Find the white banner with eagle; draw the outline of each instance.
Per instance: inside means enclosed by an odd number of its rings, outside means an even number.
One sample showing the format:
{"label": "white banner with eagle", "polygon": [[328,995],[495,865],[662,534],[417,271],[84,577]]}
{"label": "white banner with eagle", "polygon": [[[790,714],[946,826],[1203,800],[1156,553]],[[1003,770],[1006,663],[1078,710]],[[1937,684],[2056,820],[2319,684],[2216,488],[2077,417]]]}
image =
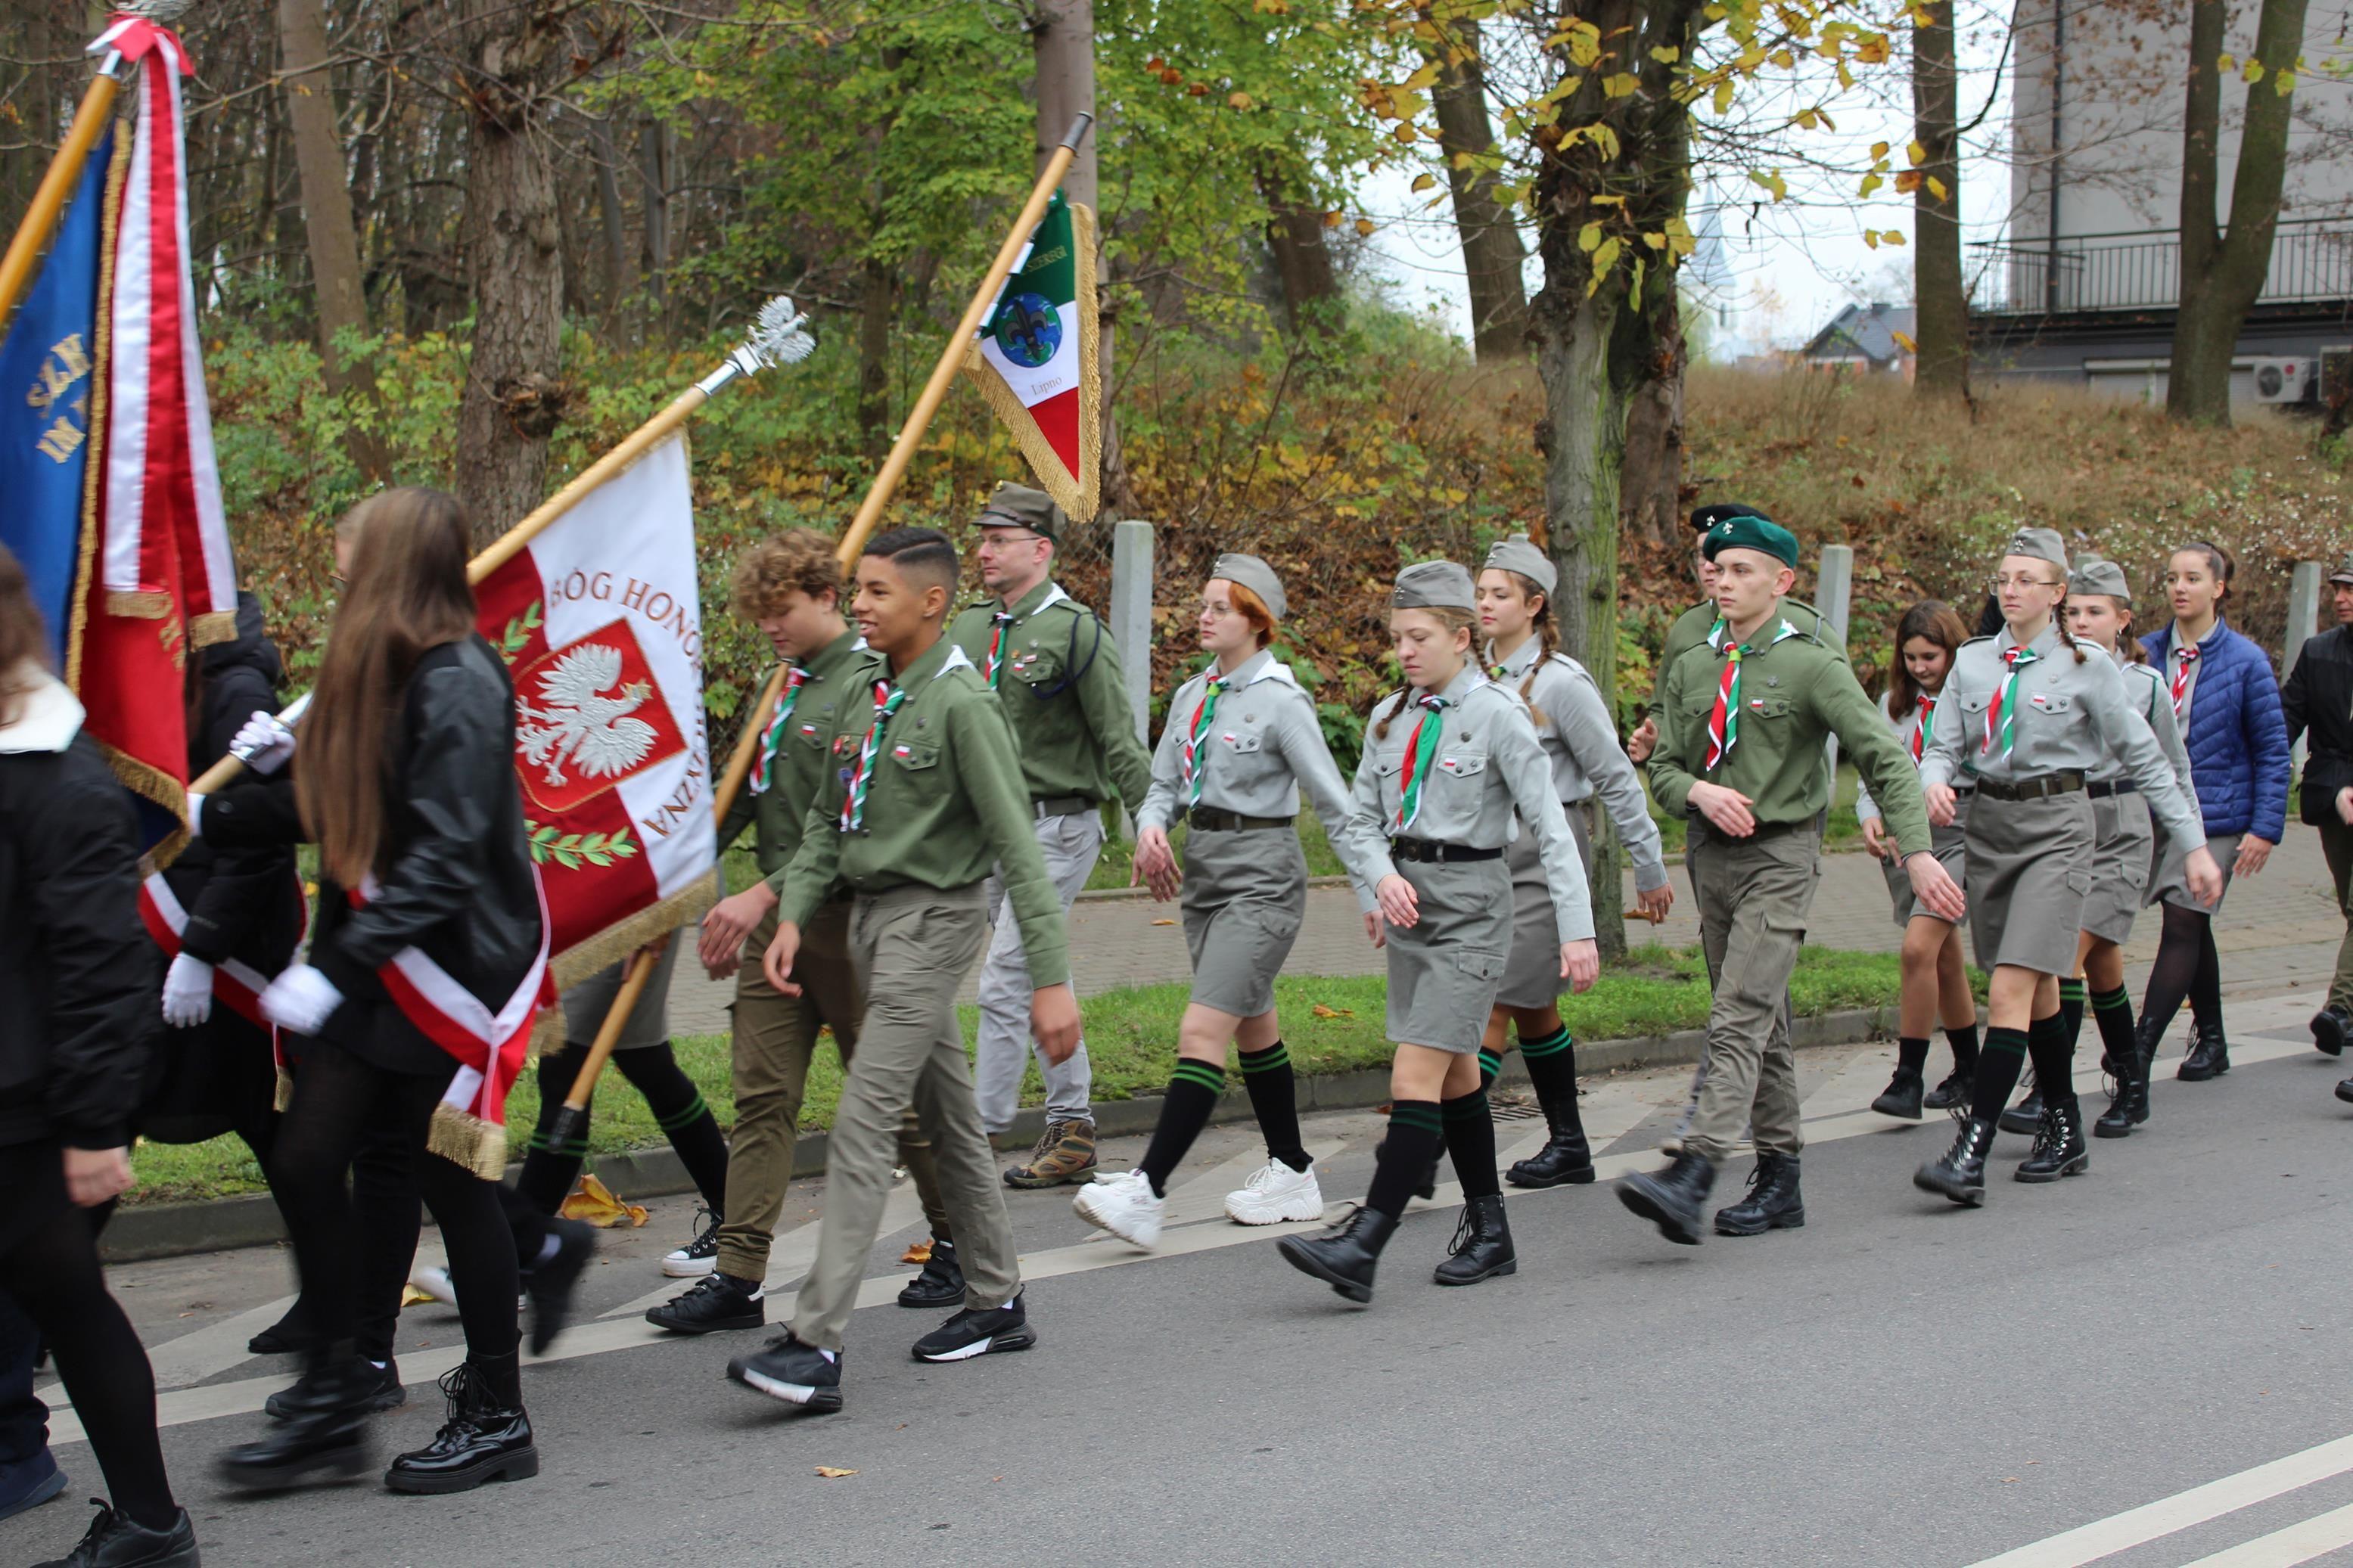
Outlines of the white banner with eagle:
{"label": "white banner with eagle", "polygon": [[702,649],[687,442],[682,435],[664,442],[591,493],[479,585],[479,629],[505,661],[516,690],[516,767],[531,848],[543,876],[552,923],[552,966],[557,986],[567,989],[659,933],[699,919],[718,890],[712,778],[702,702]]}

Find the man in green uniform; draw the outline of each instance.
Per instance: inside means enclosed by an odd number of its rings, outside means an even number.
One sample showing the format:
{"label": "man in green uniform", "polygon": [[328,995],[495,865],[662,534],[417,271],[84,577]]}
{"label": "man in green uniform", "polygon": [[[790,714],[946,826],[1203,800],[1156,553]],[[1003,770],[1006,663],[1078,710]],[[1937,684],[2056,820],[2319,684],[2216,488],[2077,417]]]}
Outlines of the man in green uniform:
{"label": "man in green uniform", "polygon": [[1691,862],[1704,942],[1715,984],[1705,1047],[1709,1065],[1696,1115],[1672,1165],[1661,1172],[1626,1175],[1616,1184],[1620,1201],[1677,1243],[1698,1244],[1701,1208],[1744,1122],[1752,1123],[1758,1161],[1747,1199],[1715,1215],[1719,1234],[1751,1235],[1804,1224],[1798,1157],[1801,1143],[1793,1055],[1778,1022],[1819,877],[1820,823],[1832,784],[1824,742],[1833,734],[1862,772],[1897,843],[1915,893],[1931,910],[1957,923],[1965,911],[1961,891],[1934,858],[1920,784],[1908,757],[1839,652],[1802,633],[1784,607],[1799,547],[1789,531],[1757,516],[1726,517],[1711,531],[1704,547],[1718,569],[1714,595],[1720,622],[1708,642],[1683,651],[1668,670],[1659,710],[1661,740],[1649,767],[1653,795],[1664,809],[1685,816],[1692,842],[1706,846]]}
{"label": "man in green uniform", "polygon": [[1017,754],[998,705],[963,651],[941,636],[958,574],[955,549],[937,530],[902,527],[875,536],[858,567],[855,615],[871,648],[883,659],[864,700],[845,705],[826,747],[839,767],[820,791],[789,867],[764,970],[777,992],[795,996],[819,965],[802,962],[803,931],[839,880],[852,890],[848,947],[865,1005],[863,1034],[848,1072],[831,1135],[828,1202],[816,1259],[797,1296],[791,1330],[729,1364],[728,1376],[776,1398],[821,1411],[840,1409],[840,1349],[888,1197],[897,1136],[911,1104],[930,1133],[966,1283],[965,1308],[913,1346],[918,1359],[944,1363],[1031,1346],[1008,1213],[975,1102],[954,999],[987,934],[983,884],[996,865],[1025,940],[1034,982],[1030,1023],[1044,1055],[1059,1063],[1077,1047],[1080,1016],[1069,987],[1062,918],[1035,839]]}
{"label": "man in green uniform", "polygon": [[[1068,529],[1068,518],[1045,492],[1006,483],[992,495],[978,521],[981,537],[976,555],[987,597],[962,611],[948,634],[999,698],[1018,742],[1036,839],[1066,913],[1093,869],[1103,843],[1102,803],[1115,790],[1131,810],[1142,805],[1150,784],[1150,758],[1138,737],[1115,645],[1094,615],[1051,582],[1052,559]],[[993,1135],[1013,1123],[1027,1057],[1029,996],[1032,984],[1016,922],[1005,919],[1003,886],[991,881],[988,915],[995,930],[977,981],[976,1093],[984,1122]],[[1066,1061],[1039,1060],[1047,1095],[1045,1131],[1029,1158],[1004,1173],[1013,1187],[1039,1188],[1090,1180],[1096,1166],[1090,1065],[1082,1041]]]}

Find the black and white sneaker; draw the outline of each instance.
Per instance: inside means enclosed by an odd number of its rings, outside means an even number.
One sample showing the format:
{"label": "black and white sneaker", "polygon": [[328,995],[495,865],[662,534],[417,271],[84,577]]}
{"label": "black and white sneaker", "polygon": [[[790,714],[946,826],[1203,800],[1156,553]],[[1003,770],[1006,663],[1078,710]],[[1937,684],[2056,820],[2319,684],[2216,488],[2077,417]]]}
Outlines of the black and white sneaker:
{"label": "black and white sneaker", "polygon": [[725,1373],[731,1379],[776,1399],[819,1412],[838,1412],[842,1406],[839,1355],[830,1356],[786,1332],[771,1340],[761,1351],[732,1359]]}
{"label": "black and white sneaker", "polygon": [[694,1334],[755,1328],[765,1324],[765,1291],[761,1285],[741,1280],[715,1269],[681,1295],[646,1311],[646,1320],[656,1326],[677,1333]]}
{"label": "black and white sneaker", "polygon": [[938,1329],[916,1342],[912,1352],[917,1360],[934,1363],[957,1362],[991,1353],[1023,1351],[1036,1344],[1036,1333],[1028,1326],[1022,1296],[1018,1295],[1004,1306],[985,1310],[963,1310],[954,1314]]}
{"label": "black and white sneaker", "polygon": [[720,1228],[723,1221],[720,1213],[706,1206],[697,1205],[698,1226],[693,1239],[685,1246],[669,1252],[662,1260],[661,1272],[669,1278],[691,1279],[709,1276],[715,1270]]}

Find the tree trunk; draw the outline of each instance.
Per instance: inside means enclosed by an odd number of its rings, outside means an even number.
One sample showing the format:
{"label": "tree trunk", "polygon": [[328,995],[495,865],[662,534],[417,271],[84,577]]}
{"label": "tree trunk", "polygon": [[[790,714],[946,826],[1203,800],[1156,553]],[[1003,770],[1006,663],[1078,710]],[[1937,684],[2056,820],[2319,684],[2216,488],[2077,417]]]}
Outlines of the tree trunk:
{"label": "tree trunk", "polygon": [[1512,212],[1494,199],[1493,174],[1454,164],[1457,154],[1483,154],[1492,149],[1493,139],[1485,87],[1479,24],[1474,16],[1450,24],[1440,49],[1440,74],[1434,87],[1432,107],[1439,125],[1471,301],[1475,354],[1481,363],[1511,362],[1525,355],[1528,324],[1524,277],[1525,253]]}
{"label": "tree trunk", "polygon": [[477,542],[489,542],[537,505],[546,493],[549,439],[564,411],[565,390],[559,384],[563,258],[554,180],[538,120],[545,106],[543,76],[562,34],[542,12],[543,0],[515,10],[503,0],[470,0],[471,69],[468,75],[472,126],[465,197],[464,244],[476,316],[470,360],[460,399],[455,472],[456,491],[469,507]]}
{"label": "tree trunk", "polygon": [[608,321],[617,314],[634,285],[630,255],[627,243],[626,214],[617,173],[617,151],[608,118],[599,117],[591,122],[603,241],[604,295],[602,308]]}
{"label": "tree trunk", "polygon": [[1682,326],[1679,297],[1671,277],[1649,288],[1641,311],[1641,331],[1647,341],[1636,347],[1640,374],[1630,397],[1621,482],[1620,520],[1625,531],[1662,544],[1674,542],[1683,532],[1684,375],[1687,365],[1687,343]]}
{"label": "tree trunk", "polygon": [[2296,66],[2305,27],[2307,0],[2263,0],[2253,62],[2263,66],[2263,79],[2248,88],[2226,233],[2217,231],[2219,136],[2221,104],[2219,62],[2228,18],[2223,0],[2191,0],[2180,217],[2180,289],[2168,371],[2167,413],[2177,421],[2221,426],[2230,423],[2230,377],[2239,331],[2266,282],[2284,177],[2293,95],[2275,90],[2274,72]]}
{"label": "tree trunk", "polygon": [[675,132],[665,121],[649,118],[642,128],[640,139],[640,173],[642,191],[644,268],[652,316],[659,321],[666,306],[666,284],[672,251],[670,190],[674,182]]}
{"label": "tree trunk", "polygon": [[1322,209],[1290,194],[1285,181],[1271,172],[1262,172],[1258,184],[1270,211],[1267,236],[1290,331],[1294,334],[1337,326],[1339,289],[1325,236]]}
{"label": "tree trunk", "polygon": [[[322,0],[279,0],[279,16],[288,114],[294,142],[308,252],[316,299],[317,329],[326,386],[337,398],[355,399],[371,414],[377,400],[372,369],[365,359],[346,360],[337,341],[344,332],[364,341],[370,334],[364,283],[331,79],[325,66],[329,52]],[[367,481],[381,483],[389,477],[390,461],[379,434],[354,423],[345,433],[346,450]]]}
{"label": "tree trunk", "polygon": [[1912,84],[1915,122],[1915,138],[1926,153],[1915,195],[1915,391],[1937,396],[1968,396],[1968,311],[1962,250],[1955,37],[1950,0],[1921,0],[1915,16]]}

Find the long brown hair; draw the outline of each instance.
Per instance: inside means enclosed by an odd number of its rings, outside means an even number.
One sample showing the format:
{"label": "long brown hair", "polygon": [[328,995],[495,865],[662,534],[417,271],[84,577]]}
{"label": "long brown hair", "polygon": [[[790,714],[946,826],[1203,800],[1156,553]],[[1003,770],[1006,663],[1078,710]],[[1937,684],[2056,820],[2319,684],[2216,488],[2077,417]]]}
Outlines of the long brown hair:
{"label": "long brown hair", "polygon": [[1904,657],[1905,645],[1916,637],[1942,647],[1947,658],[1947,679],[1959,646],[1968,639],[1968,629],[1957,612],[1944,602],[1933,599],[1919,601],[1906,610],[1899,621],[1889,662],[1887,711],[1899,720],[1913,712],[1922,690],[1910,674]]}
{"label": "long brown hair", "polygon": [[5,545],[0,545],[0,726],[15,722],[26,693],[37,683],[32,677],[48,670],[49,658],[45,621],[31,595],[28,580],[19,562]]}
{"label": "long brown hair", "polygon": [[406,487],[381,492],[355,507],[338,532],[356,535],[345,592],[332,625],[309,714],[303,724],[296,790],[303,820],[320,847],[322,869],[343,886],[357,887],[387,848],[385,824],[397,782],[394,747],[406,683],[425,653],[472,633],[477,605],[467,577],[469,531],[461,503],[445,492]]}

